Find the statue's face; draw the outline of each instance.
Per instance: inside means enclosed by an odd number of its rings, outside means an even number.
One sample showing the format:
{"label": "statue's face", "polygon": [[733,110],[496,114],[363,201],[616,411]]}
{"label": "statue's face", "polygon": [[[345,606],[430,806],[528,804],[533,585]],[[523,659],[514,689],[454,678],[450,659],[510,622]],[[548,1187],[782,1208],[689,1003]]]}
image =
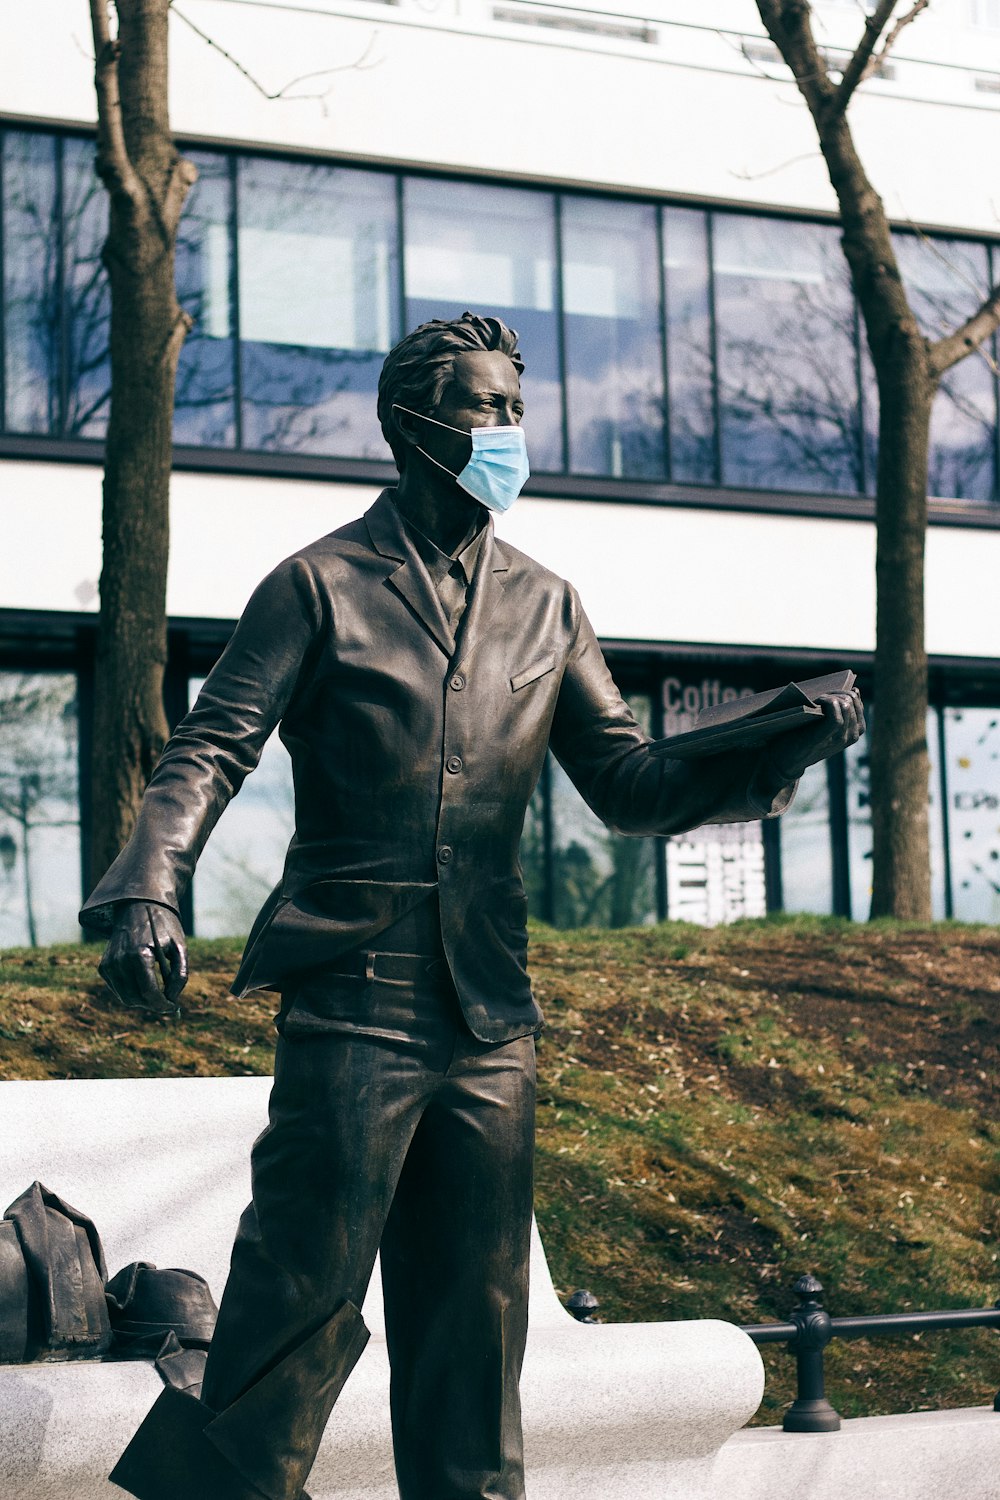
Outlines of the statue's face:
{"label": "statue's face", "polygon": [[436,460],[453,473],[461,472],[471,455],[471,441],[463,435],[476,427],[520,424],[524,410],[517,371],[508,357],[499,351],[467,351],[455,357],[452,377],[433,416],[436,421],[461,431],[454,432],[420,423],[419,442]]}

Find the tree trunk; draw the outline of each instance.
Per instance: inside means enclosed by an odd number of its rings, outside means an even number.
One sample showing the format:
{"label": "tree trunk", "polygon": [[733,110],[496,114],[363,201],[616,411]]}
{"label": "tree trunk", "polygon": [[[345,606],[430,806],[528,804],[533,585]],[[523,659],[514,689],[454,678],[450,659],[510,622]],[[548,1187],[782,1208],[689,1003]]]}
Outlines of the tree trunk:
{"label": "tree trunk", "polygon": [[877,530],[876,571],[877,603],[874,710],[870,749],[873,862],[872,917],[887,916],[917,921],[931,920],[928,799],[929,763],[926,735],[928,680],[924,622],[924,559],[927,512],[926,493],[930,419],[935,383],[928,374],[926,346],[913,325],[900,331],[899,347],[880,358],[878,372],[880,407],[876,510]]}
{"label": "tree trunk", "polygon": [[96,663],[92,771],[93,830],[90,866],[91,884],[96,883],[130,836],[144,788],[167,736],[162,687],[166,656],[166,584],[169,544],[169,495],[175,379],[179,354],[189,322],[176,300],[174,263],[177,224],[184,198],[196,173],[180,158],[170,138],[167,114],[167,46],[168,0],[118,0],[119,40],[101,46],[96,27],[99,113],[98,170],[110,192],[110,225],[103,255],[111,284],[111,398],[103,494],[103,554]]}

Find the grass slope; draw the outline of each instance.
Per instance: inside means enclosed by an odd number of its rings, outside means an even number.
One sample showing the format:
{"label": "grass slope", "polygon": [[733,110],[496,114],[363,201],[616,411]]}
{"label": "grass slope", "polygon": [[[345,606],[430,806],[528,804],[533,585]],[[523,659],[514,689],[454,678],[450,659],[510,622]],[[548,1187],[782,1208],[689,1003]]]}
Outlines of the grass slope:
{"label": "grass slope", "polygon": [[[538,1217],[557,1288],[590,1287],[608,1320],[721,1317],[740,1323],[786,1317],[794,1302],[790,1284],[806,1269],[820,1276],[833,1314],[993,1304],[998,1295],[1000,1132],[996,1111],[1000,932],[945,924],[927,928],[796,918],[707,930],[676,924],[615,932],[534,930],[530,961],[548,1024],[539,1044]],[[195,942],[182,1022],[160,1023],[113,1007],[95,972],[96,950],[78,947],[9,952],[0,962],[0,1077],[43,1078],[261,1073],[270,1069],[272,997],[235,1001],[225,993],[238,956],[236,944]],[[995,1334],[973,1331],[831,1345],[827,1355],[828,1392],[843,1415],[990,1403],[1000,1381]],[[776,1421],[793,1394],[794,1362],[782,1348],[764,1350],[769,1385],[758,1421]]]}

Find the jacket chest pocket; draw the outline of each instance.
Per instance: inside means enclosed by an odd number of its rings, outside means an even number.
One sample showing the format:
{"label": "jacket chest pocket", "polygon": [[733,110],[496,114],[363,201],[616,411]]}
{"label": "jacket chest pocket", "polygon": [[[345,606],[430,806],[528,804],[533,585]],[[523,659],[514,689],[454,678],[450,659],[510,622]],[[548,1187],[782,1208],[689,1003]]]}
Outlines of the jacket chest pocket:
{"label": "jacket chest pocket", "polygon": [[510,678],[510,685],[512,692],[517,692],[550,673],[554,670],[556,663],[554,655],[548,655],[537,660]]}

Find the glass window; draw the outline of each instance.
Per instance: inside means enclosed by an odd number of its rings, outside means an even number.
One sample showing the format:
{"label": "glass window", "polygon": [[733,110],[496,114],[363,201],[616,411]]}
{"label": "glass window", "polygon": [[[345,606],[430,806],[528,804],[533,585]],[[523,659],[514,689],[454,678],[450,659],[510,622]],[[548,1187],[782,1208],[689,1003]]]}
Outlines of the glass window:
{"label": "glass window", "polygon": [[387,454],[376,417],[376,391],[382,361],[399,332],[395,190],[392,176],[320,165],[244,158],[239,161],[239,308],[242,366],[244,447],[384,459]]}
{"label": "glass window", "polygon": [[77,914],[81,901],[81,878],[78,799],[76,678],[70,674],[0,672],[0,946],[45,944],[79,939]]}
{"label": "glass window", "polygon": [[[553,925],[565,928],[584,926],[615,927],[653,923],[657,920],[655,882],[655,840],[612,834],[587,806],[559,764],[551,760],[553,844]],[[651,709],[648,695],[627,695],[627,700],[640,725],[648,731]]]}
{"label": "glass window", "polygon": [[[276,732],[265,746],[260,762],[228,805],[212,833],[199,860],[193,884],[194,929],[202,937],[246,936],[260,907],[282,876],[286,851],[294,829],[294,804],[290,757]],[[192,705],[203,684],[203,678],[190,683],[190,701]]]}
{"label": "glass window", "polygon": [[671,479],[676,482],[717,482],[709,271],[708,217],[703,211],[669,207],[663,211],[668,354]]}
{"label": "glass window", "polygon": [[230,300],[232,270],[231,223],[231,183],[228,160],[219,154],[194,151],[185,153],[198,168],[199,178],[188,195],[178,232],[176,251],[176,275],[178,300],[194,321],[181,350],[176,383],[174,439],[178,444],[232,446],[235,441],[234,383],[233,376],[234,349]]}
{"label": "glass window", "polygon": [[[996,400],[994,376],[990,368],[991,349],[988,341],[984,348],[967,356],[944,375],[932,410],[928,492],[935,497],[988,501],[995,495],[995,452]],[[985,245],[901,233],[894,236],[894,244],[911,304],[927,337],[936,338],[955,331],[978,306],[988,291],[989,271]]]}
{"label": "glass window", "polygon": [[855,494],[861,487],[857,355],[854,302],[836,227],[732,214],[715,214],[713,227],[720,419],[725,485]]}
{"label": "glass window", "polygon": [[63,142],[63,221],[65,241],[64,281],[68,335],[67,408],[64,425],[67,436],[102,437],[106,431],[110,404],[109,320],[110,316],[110,290],[101,255],[108,231],[108,195],[96,174],[94,141],[66,138]]}
{"label": "glass window", "polygon": [[829,914],[833,911],[832,857],[829,820],[829,802],[826,763],[819,763],[808,768],[801,779],[793,803],[779,819],[783,908],[787,911]]}
{"label": "glass window", "polygon": [[[872,846],[869,749],[874,717],[874,706],[866,701],[865,714],[868,728],[865,736],[845,752],[847,795],[849,877],[851,897],[851,914],[854,920],[867,921],[870,915],[872,891]],[[932,916],[937,920],[945,917],[944,845],[940,793],[939,749],[937,711],[930,708],[927,717],[927,744],[930,764],[929,799]]]}
{"label": "glass window", "polygon": [[563,287],[570,472],[618,477],[665,478],[664,404],[656,212],[650,205],[566,197],[562,199]]}
{"label": "glass window", "polygon": [[667,911],[670,919],[688,921],[707,927],[766,915],[766,892],[763,839],[759,822],[702,827],[687,834],[669,837],[666,846],[667,885]]}
{"label": "glass window", "polygon": [[6,404],[5,423],[7,430],[24,433],[58,432],[60,315],[58,298],[60,241],[57,222],[57,139],[48,135],[8,131],[3,133],[3,300]]}
{"label": "glass window", "polygon": [[944,710],[953,906],[957,920],[994,923],[1000,922],[1000,709],[951,709]]}
{"label": "glass window", "polygon": [[522,380],[529,459],[534,472],[563,470],[561,392],[556,314],[554,199],[547,193],[408,177],[404,183],[406,325],[409,330],[433,318],[454,319],[466,310],[499,317],[518,332],[525,370]]}

